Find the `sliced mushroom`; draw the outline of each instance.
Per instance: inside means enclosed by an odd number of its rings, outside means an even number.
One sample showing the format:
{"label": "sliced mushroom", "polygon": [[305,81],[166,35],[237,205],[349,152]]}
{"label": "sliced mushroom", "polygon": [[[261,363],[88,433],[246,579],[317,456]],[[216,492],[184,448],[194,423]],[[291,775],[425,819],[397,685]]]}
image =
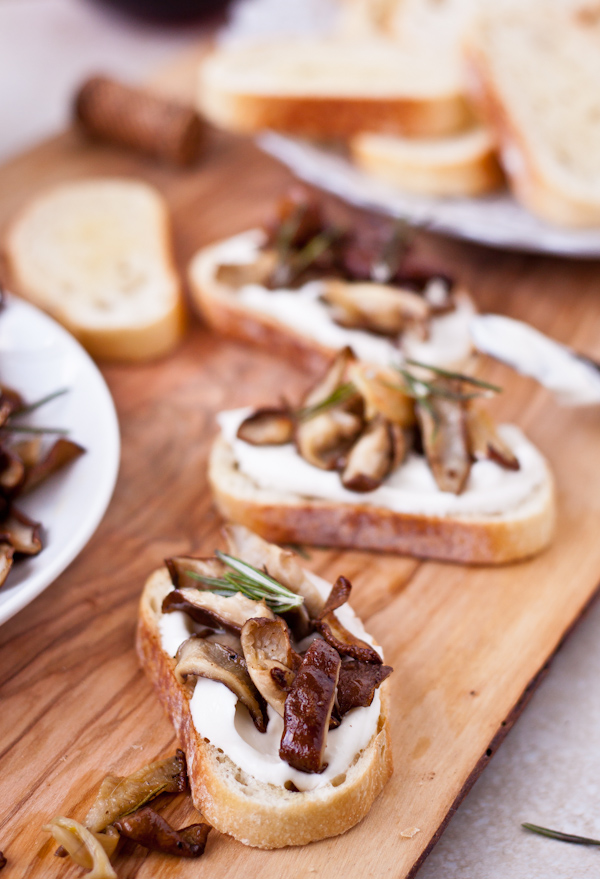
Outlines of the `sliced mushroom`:
{"label": "sliced mushroom", "polygon": [[212,642],[193,636],[182,643],[177,653],[175,674],[179,682],[184,684],[189,676],[207,678],[222,683],[231,690],[248,710],[257,729],[265,733],[267,725],[266,705],[261,695],[250,678],[245,661],[236,652],[222,644]]}
{"label": "sliced mushroom", "polygon": [[0,542],[10,543],[16,553],[27,555],[36,555],[42,550],[42,543],[40,535],[41,524],[34,521],[11,505],[8,516],[0,524]]}
{"label": "sliced mushroom", "polygon": [[285,702],[284,713],[284,729],[279,752],[280,758],[297,770],[309,773],[318,773],[324,770],[324,756],[330,720],[334,704],[341,661],[337,651],[323,641],[318,639],[313,641],[305,655]]}
{"label": "sliced mushroom", "polygon": [[116,821],[114,825],[121,836],[125,837],[150,850],[187,858],[196,858],[203,854],[211,825],[204,823],[194,824],[177,831],[160,815],[148,805],[132,814]]}
{"label": "sliced mushroom", "polygon": [[225,565],[218,559],[214,557],[206,558],[197,558],[189,556],[175,556],[165,560],[172,582],[176,589],[188,587],[198,590],[208,589],[198,577],[206,577],[214,579],[222,578],[226,570]]}
{"label": "sliced mushroom", "polygon": [[13,563],[14,549],[8,542],[0,542],[0,586],[3,585],[11,569]]}
{"label": "sliced mushroom", "polygon": [[426,300],[414,292],[389,285],[370,282],[350,282],[334,279],[324,282],[321,298],[329,307],[333,320],[344,327],[360,329],[383,335],[395,336],[404,331],[407,327],[425,323],[430,315],[430,309]]}
{"label": "sliced mushroom", "polygon": [[[250,677],[263,697],[274,709],[277,713],[283,716],[286,696],[295,676],[295,670],[299,665],[301,660],[292,647],[288,628],[282,619],[250,619],[243,626],[240,638],[245,659]],[[273,676],[272,671],[276,669],[281,673]],[[280,685],[281,680],[285,680],[285,686]]]}
{"label": "sliced mushroom", "polygon": [[25,478],[25,466],[23,462],[14,450],[4,447],[0,451],[0,491],[7,496],[14,495],[20,488]]}
{"label": "sliced mushroom", "polygon": [[228,525],[223,529],[230,554],[257,568],[266,570],[268,574],[291,591],[303,597],[306,608],[311,617],[317,616],[322,608],[324,603],[319,591],[307,571],[299,564],[297,556],[293,552],[266,541],[242,525]]}
{"label": "sliced mushroom", "polygon": [[296,444],[299,454],[309,463],[317,468],[327,470],[338,469],[343,463],[345,455],[350,448],[362,429],[362,419],[355,414],[337,409],[317,415],[304,423],[300,423],[296,432]]}
{"label": "sliced mushroom", "polygon": [[363,662],[346,657],[342,661],[338,683],[337,696],[337,707],[341,718],[350,710],[359,707],[366,707],[372,704],[375,691],[386,678],[390,675],[393,670],[390,666]]}
{"label": "sliced mushroom", "polygon": [[51,475],[85,453],[85,448],[70,440],[60,438],[52,446],[46,456],[27,471],[23,488],[23,492],[30,491]]}
{"label": "sliced mushroom", "polygon": [[66,850],[76,864],[91,871],[87,874],[90,879],[117,879],[117,875],[110,864],[109,857],[103,846],[103,840],[99,839],[97,835],[78,822],[73,819],[60,816],[51,820],[48,824],[44,825],[42,829],[52,834],[56,842]]}
{"label": "sliced mushroom", "polygon": [[237,437],[245,442],[255,445],[280,445],[293,441],[295,422],[290,410],[273,408],[263,408],[257,410],[242,422],[237,431]]}
{"label": "sliced mushroom", "polygon": [[147,765],[127,777],[106,776],[99,789],[96,798],[89,811],[86,820],[86,827],[95,832],[103,831],[118,818],[141,807],[157,796],[163,793],[181,793],[187,789],[186,759],[183,751],[177,750],[176,755]]}
{"label": "sliced mushroom", "polygon": [[403,391],[398,373],[394,369],[385,367],[376,367],[356,361],[349,363],[347,370],[348,377],[362,397],[365,404],[365,417],[370,420],[378,413],[392,423],[397,424],[404,428],[409,428],[415,424],[415,411],[414,400]]}
{"label": "sliced mushroom", "polygon": [[302,402],[303,408],[308,409],[317,406],[330,398],[333,393],[343,383],[347,368],[356,359],[350,347],[346,347],[339,351],[330,365],[325,374],[307,393]]}
{"label": "sliced mushroom", "polygon": [[462,401],[435,395],[429,395],[426,403],[418,401],[416,409],[421,431],[423,447],[431,471],[440,490],[460,495],[466,484],[471,469],[471,457],[468,442],[466,424],[465,407]]}
{"label": "sliced mushroom", "polygon": [[346,460],[346,464],[341,477],[342,483],[346,489],[356,492],[370,492],[377,488],[391,471],[394,461],[395,454],[394,439],[389,423],[380,416],[376,416],[368,425],[349,452]]}
{"label": "sliced mushroom", "polygon": [[238,290],[246,285],[255,284],[266,286],[277,264],[278,257],[275,251],[271,249],[266,249],[258,252],[253,262],[249,263],[221,264],[216,267],[215,280],[219,283]]}
{"label": "sliced mushroom", "polygon": [[380,665],[382,661],[376,650],[364,641],[356,637],[344,627],[333,611],[347,600],[350,593],[351,585],[345,577],[339,577],[333,587],[329,597],[321,612],[313,622],[313,626],[332,647],[342,656],[349,656],[355,659]]}
{"label": "sliced mushroom", "polygon": [[27,469],[31,469],[41,460],[42,454],[42,441],[40,436],[36,436],[31,438],[24,440],[14,444],[13,450],[19,457]]}
{"label": "sliced mushroom", "polygon": [[471,455],[474,460],[482,460],[489,459],[494,461],[504,468],[512,470],[520,470],[520,463],[510,448],[499,435],[491,416],[485,410],[469,407],[466,412],[466,421],[469,447]]}
{"label": "sliced mushroom", "polygon": [[229,597],[222,596],[209,591],[204,591],[188,587],[169,592],[162,602],[162,613],[170,613],[176,611],[185,611],[194,621],[210,628],[222,628],[239,636],[244,622],[253,617],[262,617],[273,620],[274,614],[264,601],[254,601],[239,593]]}

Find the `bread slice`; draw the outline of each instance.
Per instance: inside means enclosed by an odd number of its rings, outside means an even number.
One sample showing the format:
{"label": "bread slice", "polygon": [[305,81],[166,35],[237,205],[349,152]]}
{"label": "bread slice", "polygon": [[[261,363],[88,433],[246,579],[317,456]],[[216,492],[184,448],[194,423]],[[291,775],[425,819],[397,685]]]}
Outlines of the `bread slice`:
{"label": "bread slice", "polygon": [[214,125],[242,133],[251,133],[267,128],[315,138],[344,137],[364,130],[401,133],[413,136],[438,136],[457,131],[466,125],[470,117],[470,111],[462,95],[462,80],[459,67],[440,66],[434,53],[423,47],[414,52],[409,45],[401,50],[393,42],[384,40],[362,40],[357,42],[305,40],[279,40],[268,43],[219,49],[202,64],[200,71],[199,107]]}
{"label": "bread slice", "polygon": [[354,137],[350,143],[351,154],[356,164],[365,171],[405,190],[435,196],[473,196],[495,190],[503,183],[503,174],[497,159],[494,140],[490,131],[481,125],[445,138],[425,139],[406,138],[365,132]]}
{"label": "bread slice", "polygon": [[244,265],[254,260],[264,239],[264,233],[258,228],[203,248],[194,255],[188,270],[188,279],[193,303],[205,321],[212,327],[223,334],[257,346],[283,357],[312,372],[324,369],[338,350],[349,344],[360,359],[382,365],[400,359],[399,350],[418,360],[444,367],[461,367],[473,352],[468,327],[476,308],[466,290],[457,289],[455,296],[456,312],[432,318],[430,337],[426,342],[405,334],[399,347],[395,341],[364,330],[351,330],[338,326],[332,319],[327,309],[311,296],[304,300],[300,291],[267,294],[263,287],[254,284],[252,289],[237,288],[219,278],[219,267],[231,263]]}
{"label": "bread slice", "polygon": [[258,780],[235,765],[227,755],[198,733],[193,724],[190,708],[190,691],[177,682],[174,674],[175,660],[163,649],[159,628],[163,598],[173,588],[167,570],[161,569],[151,574],[141,597],[137,635],[137,649],[143,668],[153,684],[160,700],[176,731],[187,758],[188,774],[194,805],[215,828],[247,845],[265,849],[303,844],[343,833],[364,818],[392,773],[392,763],[388,719],[388,700],[386,681],[380,686],[381,706],[375,731],[367,747],[358,754],[344,775],[314,790],[294,791]]}
{"label": "bread slice", "polygon": [[507,510],[483,513],[446,513],[401,512],[364,501],[364,495],[353,493],[354,497],[330,500],[294,492],[263,487],[259,480],[245,473],[240,466],[229,438],[220,435],[213,445],[209,462],[209,479],[217,507],[225,519],[243,524],[269,541],[383,551],[470,564],[500,564],[517,561],[538,553],[549,544],[554,530],[555,510],[553,477],[544,461],[542,477],[527,496]]}
{"label": "bread slice", "polygon": [[549,222],[564,226],[583,227],[600,225],[600,54],[600,14],[590,2],[516,2],[489,4],[481,11],[467,45],[472,93],[495,132],[500,146],[503,165],[515,195],[531,211]]}
{"label": "bread slice", "polygon": [[9,228],[3,244],[10,278],[14,291],[51,314],[71,332],[94,357],[130,361],[144,360],[166,354],[180,341],[184,327],[184,312],[179,279],[173,262],[168,211],[161,194],[146,183],[131,179],[94,178],[60,185],[39,195],[25,207]]}

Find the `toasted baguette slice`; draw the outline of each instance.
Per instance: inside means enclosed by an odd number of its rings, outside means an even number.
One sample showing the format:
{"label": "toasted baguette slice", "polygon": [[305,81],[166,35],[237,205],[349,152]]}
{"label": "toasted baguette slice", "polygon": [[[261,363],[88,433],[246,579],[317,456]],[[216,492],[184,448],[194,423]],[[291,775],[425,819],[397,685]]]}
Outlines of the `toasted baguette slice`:
{"label": "toasted baguette slice", "polygon": [[197,733],[191,717],[189,690],[180,685],[174,675],[175,660],[163,649],[159,628],[163,598],[173,588],[167,570],[159,569],[148,579],[141,599],[137,637],[137,649],[144,670],[152,682],[160,700],[176,731],[187,758],[188,774],[194,804],[215,828],[247,845],[265,849],[303,844],[343,833],[364,818],[392,773],[392,763],[388,721],[388,702],[386,681],[380,688],[381,708],[375,732],[367,747],[358,754],[344,776],[313,790],[293,791],[257,780],[235,765],[227,755]]}
{"label": "toasted baguette slice", "polygon": [[462,133],[443,138],[429,139],[416,139],[362,132],[350,141],[351,156],[360,168],[407,191],[437,196],[472,196],[491,191],[502,185],[503,175],[496,156],[494,140],[490,132],[485,127],[475,127]]}
{"label": "toasted baguette slice", "polygon": [[457,131],[466,125],[471,114],[461,92],[462,80],[459,67],[437,66],[435,54],[424,49],[414,52],[408,47],[401,51],[391,42],[381,40],[346,43],[342,41],[278,41],[272,43],[219,49],[203,63],[200,72],[199,106],[202,111],[215,125],[241,133],[251,133],[267,128],[318,138],[343,137],[365,130],[402,133],[414,136],[435,136]]}
{"label": "toasted baguette slice", "polygon": [[504,512],[431,514],[403,512],[365,502],[359,493],[349,500],[330,500],[264,487],[240,469],[232,444],[220,434],[213,445],[209,463],[209,479],[217,506],[224,518],[244,525],[270,541],[384,551],[421,557],[473,564],[501,564],[516,561],[538,553],[549,544],[554,530],[555,508],[553,478],[545,463],[543,479],[521,503]]}
{"label": "toasted baguette slice", "polygon": [[467,45],[473,95],[496,133],[505,170],[516,197],[529,209],[543,219],[564,226],[581,227],[600,226],[600,71],[600,14],[593,12],[591,3],[516,2],[489,4],[481,12]]}
{"label": "toasted baguette slice", "polygon": [[318,372],[328,364],[337,351],[349,344],[360,359],[383,366],[401,359],[401,352],[418,360],[442,367],[462,367],[472,352],[469,323],[476,309],[468,293],[462,289],[456,292],[456,310],[451,314],[432,318],[429,340],[423,341],[407,333],[400,344],[365,330],[351,330],[338,326],[332,319],[326,308],[313,298],[303,299],[301,293],[285,291],[269,293],[255,284],[251,292],[237,288],[219,278],[219,266],[231,264],[248,265],[255,257],[265,236],[261,230],[255,229],[203,248],[193,257],[188,270],[188,277],[193,303],[208,324],[225,335],[253,344],[290,360],[309,371]]}
{"label": "toasted baguette slice", "polygon": [[94,357],[130,361],[144,360],[166,354],[180,341],[184,326],[184,313],[179,281],[172,257],[168,211],[161,194],[146,183],[131,179],[98,178],[60,185],[36,197],[10,225],[4,244],[10,279],[15,291],[52,315],[72,332]]}

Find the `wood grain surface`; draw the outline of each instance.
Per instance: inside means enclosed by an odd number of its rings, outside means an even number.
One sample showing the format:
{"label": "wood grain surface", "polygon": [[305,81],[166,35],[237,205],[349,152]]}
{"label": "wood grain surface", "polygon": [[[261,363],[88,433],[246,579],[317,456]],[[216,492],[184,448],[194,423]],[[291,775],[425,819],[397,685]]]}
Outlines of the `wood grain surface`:
{"label": "wood grain surface", "polygon": [[[57,813],[83,819],[100,781],[109,770],[122,775],[176,748],[173,733],[139,668],[133,645],[138,597],[145,578],[168,554],[212,551],[219,543],[219,523],[205,479],[206,460],[219,408],[271,402],[283,388],[292,397],[306,386],[308,378],[263,353],[213,337],[192,317],[186,340],[174,356],[147,366],[107,366],[102,369],[115,399],[122,432],[122,465],[114,498],[98,531],[76,561],[43,595],[0,629],[0,848],[8,858],[6,877],[76,877],[83,871],[53,856],[54,847],[40,827]],[[497,364],[483,363],[483,373],[507,390],[494,404],[497,418],[518,422],[546,454],[556,474],[559,510],[557,538],[552,548],[534,561],[492,570],[355,552],[311,551],[310,567],[331,579],[343,573],[354,582],[353,604],[394,665],[392,730],[395,774],[366,820],[342,837],[296,849],[261,853],[214,832],[200,861],[179,861],[127,844],[115,862],[119,877],[290,877],[404,877],[411,875],[519,713],[536,679],[595,593],[600,577],[600,409],[559,409],[549,394]],[[255,224],[290,180],[288,173],[245,141],[211,133],[204,161],[192,172],[171,171],[109,148],[91,148],[70,131],[0,169],[0,231],[28,196],[57,181],[99,174],[136,175],[160,187],[172,210],[177,258],[182,271],[197,247]],[[495,310],[520,318],[592,355],[600,358],[600,278],[597,265],[504,254],[422,235],[418,247],[471,287],[482,310]],[[178,796],[164,813],[181,823],[192,817],[188,800]],[[413,838],[402,837],[403,830],[420,828]]]}

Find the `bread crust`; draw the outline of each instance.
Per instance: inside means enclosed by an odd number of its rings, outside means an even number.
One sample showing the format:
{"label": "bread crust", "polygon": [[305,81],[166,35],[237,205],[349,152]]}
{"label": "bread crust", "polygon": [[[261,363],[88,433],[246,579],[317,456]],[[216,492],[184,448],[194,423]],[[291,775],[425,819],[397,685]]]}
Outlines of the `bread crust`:
{"label": "bread crust", "polygon": [[270,492],[260,489],[237,468],[231,447],[220,435],[214,442],[210,455],[208,475],[218,509],[226,519],[243,524],[267,540],[278,543],[294,543],[382,551],[467,564],[497,565],[521,560],[542,551],[550,542],[554,531],[555,511],[553,480],[549,470],[547,480],[527,508],[506,516],[461,515],[445,516],[400,513],[371,505],[357,503],[349,504]]}
{"label": "bread crust", "polygon": [[151,194],[156,212],[156,236],[163,258],[165,273],[171,292],[169,305],[156,319],[148,321],[142,313],[134,322],[111,326],[91,326],[78,322],[71,314],[68,301],[63,301],[58,294],[41,289],[27,280],[26,256],[18,245],[18,230],[35,211],[38,203],[52,198],[70,187],[91,182],[101,186],[104,180],[82,181],[71,184],[63,184],[41,193],[24,206],[10,224],[4,240],[3,253],[8,282],[14,292],[48,313],[60,323],[83,345],[93,358],[129,362],[143,361],[160,357],[172,351],[182,339],[186,325],[186,312],[181,290],[181,285],[174,258],[169,217],[167,207],[160,193],[146,184],[126,178],[115,180],[106,177],[105,182],[112,186],[116,182],[126,186],[132,183],[137,187],[143,187]]}
{"label": "bread crust", "polygon": [[258,781],[246,775],[224,754],[200,736],[194,728],[189,707],[190,694],[176,679],[173,672],[175,663],[162,649],[157,624],[163,597],[171,587],[167,569],[158,569],[147,580],[140,604],[136,644],[141,663],[176,731],[187,758],[188,774],[194,805],[215,828],[250,846],[267,849],[303,844],[343,833],[364,818],[393,771],[389,731],[387,681],[381,685],[381,711],[377,731],[367,747],[347,771],[343,781],[312,791],[294,792]]}

